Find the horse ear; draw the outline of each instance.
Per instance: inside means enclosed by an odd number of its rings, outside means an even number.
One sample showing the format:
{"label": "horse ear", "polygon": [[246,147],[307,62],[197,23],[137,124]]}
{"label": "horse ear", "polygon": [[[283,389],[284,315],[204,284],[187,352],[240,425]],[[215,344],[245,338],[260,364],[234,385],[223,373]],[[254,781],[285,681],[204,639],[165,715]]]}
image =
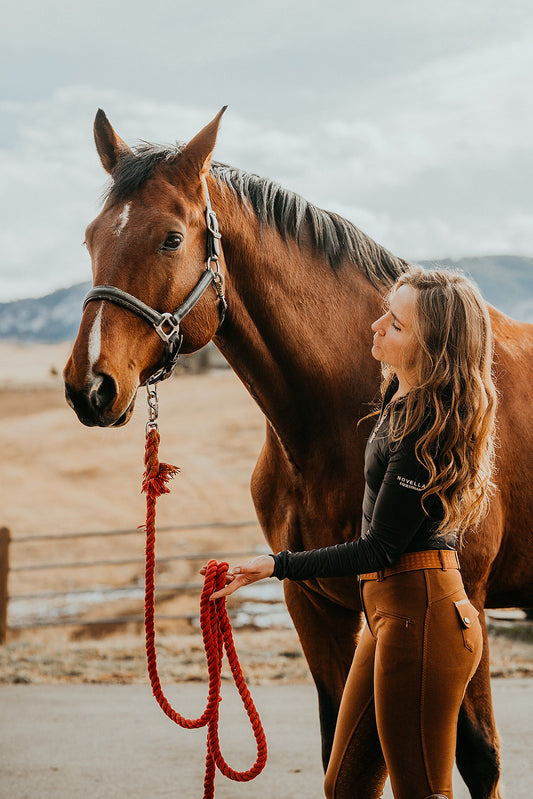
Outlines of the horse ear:
{"label": "horse ear", "polygon": [[215,145],[219,127],[222,116],[228,107],[224,106],[210,123],[203,128],[199,133],[195,135],[183,149],[180,156],[180,163],[188,162],[201,178],[209,171],[210,161]]}
{"label": "horse ear", "polygon": [[114,168],[123,154],[131,150],[128,146],[115,132],[106,115],[102,109],[98,109],[94,123],[94,135],[96,148],[103,166],[106,171],[111,174]]}

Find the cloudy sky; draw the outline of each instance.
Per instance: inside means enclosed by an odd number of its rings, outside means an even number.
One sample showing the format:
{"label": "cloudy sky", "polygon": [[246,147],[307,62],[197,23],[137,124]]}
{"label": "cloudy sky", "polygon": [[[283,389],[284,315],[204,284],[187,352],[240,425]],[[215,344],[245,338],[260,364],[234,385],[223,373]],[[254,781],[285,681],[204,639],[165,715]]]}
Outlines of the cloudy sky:
{"label": "cloudy sky", "polygon": [[128,0],[4,0],[0,36],[0,301],[37,295],[90,278],[88,257],[81,245],[85,227],[96,213],[105,178],[94,149],[91,127],[96,109],[102,106],[120,135],[130,144],[142,139],[166,143],[187,140],[227,103],[215,157],[274,179],[322,207],[341,213],[390,250],[410,260],[490,254],[533,255],[533,99],[533,5],[530,0],[334,0],[269,0],[268,4],[245,0]]}

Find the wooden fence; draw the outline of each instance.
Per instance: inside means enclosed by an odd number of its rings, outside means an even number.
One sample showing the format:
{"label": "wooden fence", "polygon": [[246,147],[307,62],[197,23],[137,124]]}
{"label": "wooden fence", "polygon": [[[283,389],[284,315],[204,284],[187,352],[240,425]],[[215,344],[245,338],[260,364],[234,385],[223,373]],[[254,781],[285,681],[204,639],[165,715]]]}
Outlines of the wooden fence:
{"label": "wooden fence", "polygon": [[9,553],[10,531],[4,527],[0,529],[0,644],[5,643],[7,631],[8,586],[9,558]]}
{"label": "wooden fence", "polygon": [[[5,643],[8,630],[25,629],[47,626],[121,624],[143,621],[143,614],[87,619],[76,616],[39,619],[27,623],[9,624],[8,603],[15,600],[47,600],[78,595],[103,594],[117,594],[136,590],[136,586],[106,586],[12,594],[8,590],[9,573],[50,570],[66,570],[107,566],[144,565],[144,558],[134,558],[75,560],[67,562],[46,562],[20,563],[16,556],[14,565],[10,565],[11,549],[23,544],[47,541],[54,542],[85,538],[103,538],[111,536],[139,535],[139,529],[130,529],[88,532],[79,532],[11,537],[9,529],[0,528],[0,644]],[[202,553],[181,553],[177,555],[157,557],[157,565],[174,561],[205,561],[207,557],[219,560],[235,559],[255,555],[262,550],[257,547],[246,550]],[[257,521],[246,520],[230,522],[212,522],[158,527],[158,533],[177,532],[214,529],[236,529],[246,527],[258,527]],[[202,583],[198,581],[193,583],[166,584],[156,589],[158,595],[201,591]],[[197,620],[199,613],[168,616],[158,614],[158,619]],[[138,587],[138,591],[142,595],[142,588]]]}

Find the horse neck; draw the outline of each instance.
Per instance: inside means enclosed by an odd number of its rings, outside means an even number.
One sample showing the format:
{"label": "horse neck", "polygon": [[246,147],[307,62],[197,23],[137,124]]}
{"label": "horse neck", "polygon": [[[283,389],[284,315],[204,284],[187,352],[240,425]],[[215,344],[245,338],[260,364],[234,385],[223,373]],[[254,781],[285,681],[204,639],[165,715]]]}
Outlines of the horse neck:
{"label": "horse neck", "polygon": [[368,403],[376,397],[379,382],[377,364],[371,357],[371,323],[379,313],[380,295],[353,264],[342,265],[336,273],[325,258],[304,241],[301,248],[292,240],[285,241],[277,231],[269,227],[262,229],[254,213],[245,207],[235,210],[235,200],[218,197],[216,210],[220,218],[226,267],[227,319],[214,341],[259,405],[293,460],[301,464],[320,431],[321,446],[339,447],[358,418],[368,412]]}

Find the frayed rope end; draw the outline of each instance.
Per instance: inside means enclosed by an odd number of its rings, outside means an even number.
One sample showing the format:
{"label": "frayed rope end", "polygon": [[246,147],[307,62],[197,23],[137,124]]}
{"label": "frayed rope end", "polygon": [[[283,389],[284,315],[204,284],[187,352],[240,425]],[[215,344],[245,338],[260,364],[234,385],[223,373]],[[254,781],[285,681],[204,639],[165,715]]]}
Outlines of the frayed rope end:
{"label": "frayed rope end", "polygon": [[142,493],[146,493],[153,497],[157,497],[170,492],[170,489],[167,484],[175,476],[180,472],[179,468],[169,464],[163,463],[159,463],[159,470],[155,475],[149,476],[146,471],[143,476],[142,489]]}

